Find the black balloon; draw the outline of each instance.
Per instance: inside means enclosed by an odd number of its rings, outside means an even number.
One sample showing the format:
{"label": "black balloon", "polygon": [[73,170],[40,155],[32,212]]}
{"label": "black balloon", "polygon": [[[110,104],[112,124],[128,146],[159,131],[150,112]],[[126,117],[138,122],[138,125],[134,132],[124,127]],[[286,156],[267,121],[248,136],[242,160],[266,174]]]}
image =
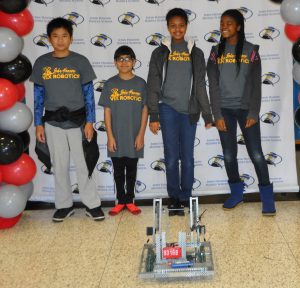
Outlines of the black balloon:
{"label": "black balloon", "polygon": [[300,37],[293,45],[292,52],[293,56],[296,61],[300,63]]}
{"label": "black balloon", "polygon": [[15,133],[7,131],[0,131],[0,164],[9,164],[16,161],[22,154],[24,149],[23,144],[23,142],[20,136],[19,136]]}
{"label": "black balloon", "polygon": [[6,13],[16,13],[20,12],[26,8],[31,1],[32,0],[0,0],[0,10]]}
{"label": "black balloon", "polygon": [[16,84],[23,82],[29,78],[32,72],[32,67],[31,63],[27,57],[21,54],[19,56],[10,62],[4,63],[0,63],[0,78],[4,78]]}
{"label": "black balloon", "polygon": [[279,4],[283,2],[283,0],[269,0],[272,2]]}
{"label": "black balloon", "polygon": [[25,131],[17,134],[22,138],[24,148],[24,152],[29,148],[30,138],[30,133],[29,135],[28,131]]}

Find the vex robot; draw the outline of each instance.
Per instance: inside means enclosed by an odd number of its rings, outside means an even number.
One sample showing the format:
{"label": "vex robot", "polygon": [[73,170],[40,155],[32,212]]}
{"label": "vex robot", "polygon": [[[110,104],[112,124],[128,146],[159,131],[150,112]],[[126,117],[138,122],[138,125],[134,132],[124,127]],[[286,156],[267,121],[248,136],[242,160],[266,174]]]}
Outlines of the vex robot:
{"label": "vex robot", "polygon": [[210,242],[206,240],[206,232],[205,225],[201,225],[201,217],[198,212],[198,197],[190,197],[190,203],[189,232],[181,231],[178,232],[178,242],[166,242],[166,232],[162,231],[162,199],[153,199],[153,212],[154,222],[152,227],[147,227],[147,235],[152,235],[152,243],[148,243],[144,245],[142,254],[139,274],[140,278],[147,279],[165,279],[192,278],[196,277],[202,279],[211,279],[214,273],[214,268]]}

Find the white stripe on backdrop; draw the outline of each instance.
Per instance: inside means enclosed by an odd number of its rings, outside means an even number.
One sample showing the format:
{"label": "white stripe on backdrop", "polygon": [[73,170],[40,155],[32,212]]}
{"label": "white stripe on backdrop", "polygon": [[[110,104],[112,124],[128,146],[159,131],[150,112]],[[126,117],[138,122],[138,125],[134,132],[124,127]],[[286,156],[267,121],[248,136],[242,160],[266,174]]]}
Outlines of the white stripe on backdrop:
{"label": "white stripe on backdrop", "polygon": [[[47,22],[54,17],[63,16],[74,22],[74,42],[71,49],[88,57],[94,68],[98,77],[95,83],[95,99],[97,103],[101,93],[101,86],[104,81],[116,73],[113,63],[113,53],[118,46],[126,44],[133,48],[139,60],[136,69],[136,74],[146,79],[151,52],[167,34],[165,15],[168,10],[175,7],[180,7],[187,10],[190,20],[188,35],[194,38],[198,47],[203,50],[207,59],[212,45],[219,39],[219,19],[222,12],[230,8],[238,8],[245,16],[246,37],[249,41],[260,45],[260,52],[262,60],[262,69],[263,95],[261,111],[261,129],[263,150],[267,160],[271,178],[276,192],[297,192],[298,188],[296,172],[293,121],[292,64],[291,45],[284,34],[284,24],[280,16],[279,6],[268,0],[243,1],[239,0],[200,0],[45,0],[43,1],[32,1],[29,8],[35,19],[34,31],[27,37],[24,52],[32,62],[39,56],[52,50],[45,36]],[[195,144],[195,168],[194,195],[209,195],[226,193],[228,188],[221,146],[216,128],[205,130],[202,119],[198,126]],[[153,136],[148,129],[145,138],[145,158],[139,161],[136,194],[137,198],[149,198],[166,196],[165,168],[161,135]],[[106,134],[103,130],[103,108],[97,107],[97,122],[95,126],[97,130],[101,155],[95,173],[95,180],[102,199],[115,199],[112,165],[106,153]],[[35,141],[31,141],[32,157],[37,161],[38,171],[35,181],[35,190],[31,200],[54,201],[54,186],[53,175],[45,174],[42,165],[37,159],[33,151]],[[238,154],[240,173],[246,184],[246,192],[257,192],[257,177],[246,151],[242,137],[238,131],[239,150]],[[32,85],[27,82],[27,104],[33,108]],[[72,188],[76,188],[76,177],[75,168],[72,164],[70,169]],[[34,140],[34,129],[31,127],[31,135]]]}

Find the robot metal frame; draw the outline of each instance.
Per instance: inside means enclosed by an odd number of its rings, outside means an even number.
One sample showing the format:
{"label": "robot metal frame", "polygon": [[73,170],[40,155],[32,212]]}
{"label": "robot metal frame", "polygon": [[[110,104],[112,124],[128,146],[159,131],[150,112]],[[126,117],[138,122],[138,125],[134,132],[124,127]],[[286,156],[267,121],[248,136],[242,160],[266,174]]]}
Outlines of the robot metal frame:
{"label": "robot metal frame", "polygon": [[214,268],[211,245],[209,241],[206,241],[206,230],[205,225],[201,225],[201,216],[199,217],[198,197],[190,197],[190,208],[189,227],[190,231],[187,232],[183,231],[178,232],[178,243],[167,243],[166,232],[162,231],[162,199],[153,199],[153,227],[147,227],[147,235],[152,235],[152,243],[146,243],[143,248],[139,270],[139,277],[142,279],[155,279],[159,280],[186,279],[196,278],[202,280],[211,279],[214,274]]}

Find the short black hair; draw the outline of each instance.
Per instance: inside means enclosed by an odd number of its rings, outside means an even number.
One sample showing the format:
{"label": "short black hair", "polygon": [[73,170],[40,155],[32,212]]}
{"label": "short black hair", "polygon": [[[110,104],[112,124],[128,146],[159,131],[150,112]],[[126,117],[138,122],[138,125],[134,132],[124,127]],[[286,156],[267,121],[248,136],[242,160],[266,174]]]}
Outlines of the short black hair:
{"label": "short black hair", "polygon": [[126,55],[130,56],[133,60],[136,60],[136,56],[132,48],[128,46],[124,45],[125,46],[121,46],[118,48],[117,49],[114,54],[114,60],[116,60],[122,55]]}
{"label": "short black hair", "polygon": [[178,17],[182,17],[187,25],[188,23],[188,16],[185,10],[181,8],[174,8],[170,10],[169,10],[167,14],[166,13],[166,17],[167,25],[169,25],[169,22],[171,18],[178,16]]}
{"label": "short black hair", "polygon": [[56,29],[58,28],[62,28],[66,29],[71,37],[73,36],[73,29],[72,22],[66,19],[61,17],[59,17],[52,19],[47,25],[47,36],[50,37],[52,32]]}

